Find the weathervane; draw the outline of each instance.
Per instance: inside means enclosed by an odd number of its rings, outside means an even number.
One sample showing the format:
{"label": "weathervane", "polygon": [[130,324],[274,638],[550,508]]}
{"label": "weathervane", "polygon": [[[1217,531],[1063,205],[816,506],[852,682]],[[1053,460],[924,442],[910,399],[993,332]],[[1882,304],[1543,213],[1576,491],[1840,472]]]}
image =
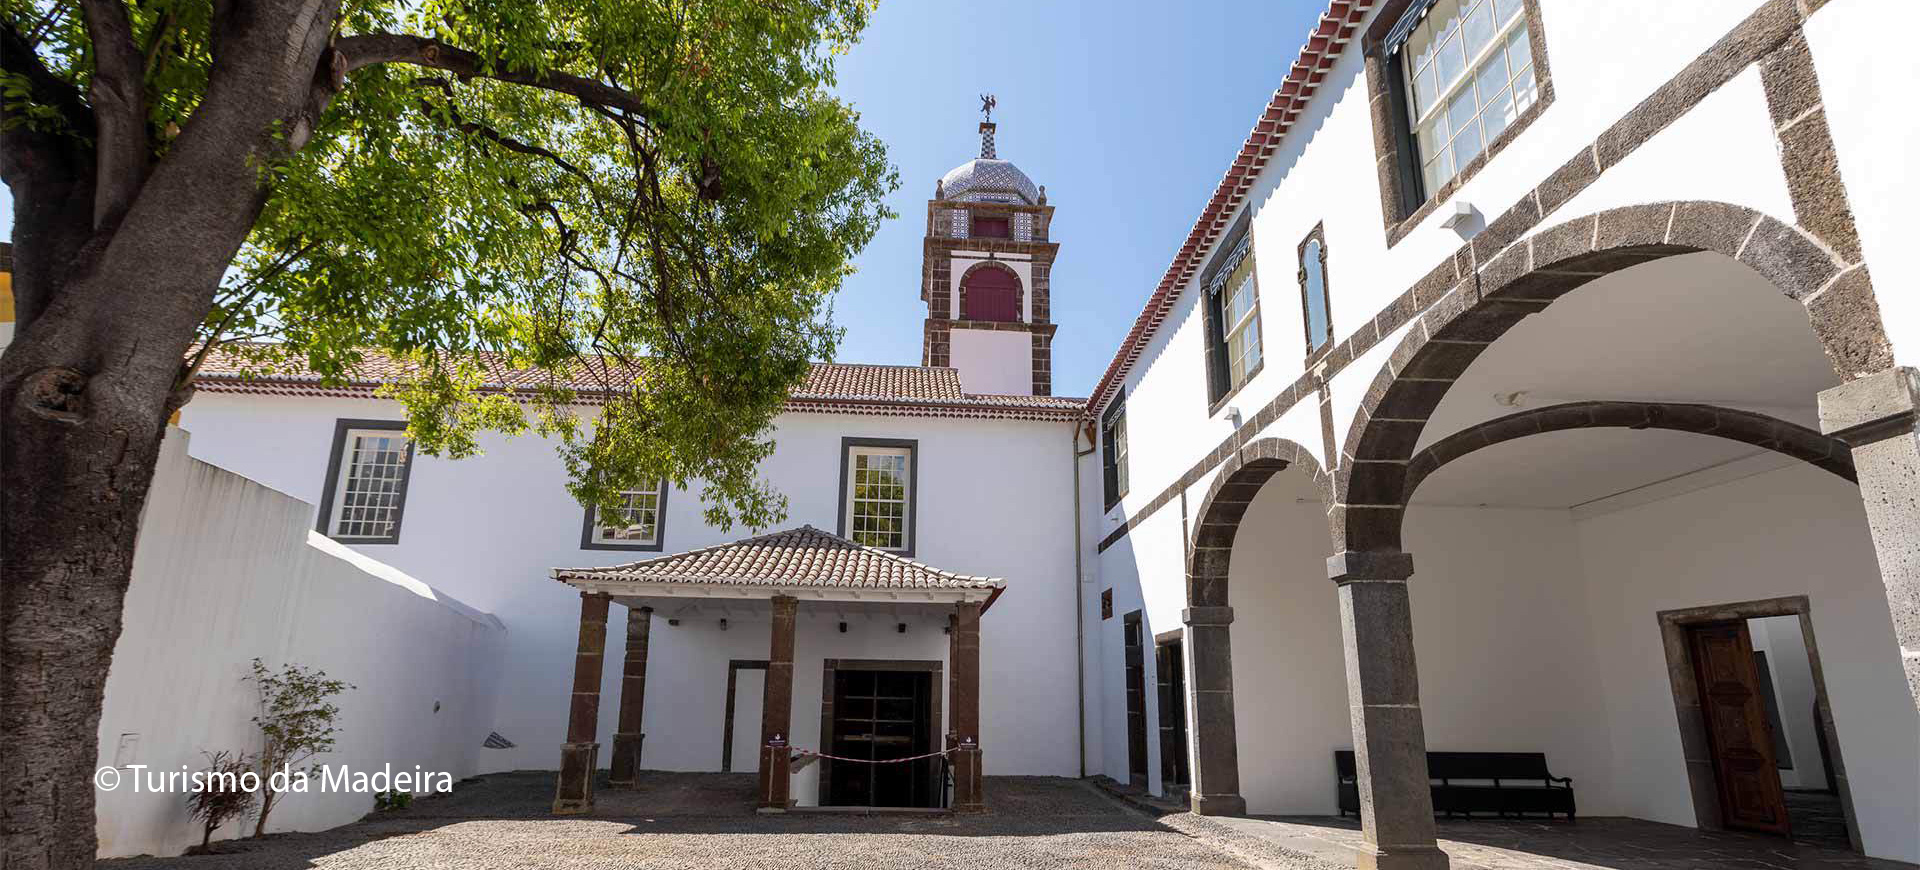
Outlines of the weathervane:
{"label": "weathervane", "polygon": [[981,110],[987,122],[991,122],[991,112],[997,106],[997,101],[994,95],[990,94],[981,94],[982,105]]}

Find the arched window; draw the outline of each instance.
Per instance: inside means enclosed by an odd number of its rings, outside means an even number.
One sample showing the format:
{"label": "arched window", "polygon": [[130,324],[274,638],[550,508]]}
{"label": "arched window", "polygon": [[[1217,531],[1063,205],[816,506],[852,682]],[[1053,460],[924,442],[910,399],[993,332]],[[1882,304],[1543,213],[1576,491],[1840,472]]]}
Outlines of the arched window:
{"label": "arched window", "polygon": [[970,320],[1008,322],[1021,321],[1020,302],[1020,281],[1017,275],[1009,269],[996,265],[986,265],[967,273],[962,282],[962,318]]}

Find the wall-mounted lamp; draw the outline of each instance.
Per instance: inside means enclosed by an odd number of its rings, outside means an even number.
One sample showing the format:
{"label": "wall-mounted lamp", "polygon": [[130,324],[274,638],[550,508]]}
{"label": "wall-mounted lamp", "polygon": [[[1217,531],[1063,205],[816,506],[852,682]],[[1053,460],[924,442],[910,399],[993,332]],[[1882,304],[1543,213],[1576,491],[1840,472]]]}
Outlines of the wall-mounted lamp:
{"label": "wall-mounted lamp", "polygon": [[1452,203],[1451,209],[1441,223],[1441,227],[1454,230],[1462,235],[1466,235],[1474,232],[1476,228],[1474,224],[1479,216],[1478,210],[1469,202],[1457,200]]}

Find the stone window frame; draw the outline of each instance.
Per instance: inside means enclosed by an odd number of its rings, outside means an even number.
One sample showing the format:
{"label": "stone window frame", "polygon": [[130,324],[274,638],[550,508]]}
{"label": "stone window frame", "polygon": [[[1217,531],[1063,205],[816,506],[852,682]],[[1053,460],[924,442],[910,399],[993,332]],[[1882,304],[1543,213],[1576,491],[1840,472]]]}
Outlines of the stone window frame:
{"label": "stone window frame", "polygon": [[[1131,450],[1130,443],[1125,444],[1126,411],[1125,407],[1126,395],[1124,388],[1101,414],[1099,430],[1102,462],[1102,486],[1104,508],[1111,511],[1128,493],[1130,486],[1127,463]],[[1115,430],[1121,434],[1116,439]]]}
{"label": "stone window frame", "polygon": [[[1852,852],[1864,853],[1841,744],[1834,723],[1826,680],[1812,622],[1810,598],[1803,595],[1659,611],[1657,615],[1684,755],[1705,751],[1709,740],[1687,631],[1691,626],[1781,616],[1797,616],[1813,679],[1819,728],[1828,747],[1829,774],[1835,781]],[[1684,767],[1689,781],[1697,827],[1703,830],[1727,830],[1722,814],[1717,777],[1710,761],[1686,757]]]}
{"label": "stone window frame", "polygon": [[654,489],[658,496],[653,540],[644,542],[623,542],[597,539],[594,507],[586,507],[584,511],[580,549],[587,550],[659,552],[663,550],[667,516],[669,487],[663,478]]}
{"label": "stone window frame", "polygon": [[[1199,302],[1203,319],[1203,342],[1206,358],[1204,368],[1207,380],[1208,417],[1216,415],[1243,389],[1263,371],[1267,357],[1264,345],[1266,331],[1260,317],[1260,290],[1257,273],[1255,242],[1250,225],[1252,213],[1250,209],[1241,214],[1216,249],[1217,253],[1198,284],[1201,294]],[[1213,286],[1223,270],[1227,271],[1226,282],[1243,266],[1248,270],[1248,276],[1254,283],[1255,305],[1251,316],[1260,326],[1260,358],[1237,384],[1232,382],[1223,308],[1224,286],[1216,293]]]}
{"label": "stone window frame", "polygon": [[898,439],[855,437],[848,436],[841,438],[837,535],[851,540],[848,527],[852,496],[849,486],[852,457],[856,448],[906,449],[907,455],[907,486],[905,548],[877,548],[889,553],[910,557],[915,555],[917,543],[918,495],[918,472],[919,464],[917,439]]}
{"label": "stone window frame", "polygon": [[341,475],[347,436],[354,431],[406,431],[407,421],[337,418],[331,444],[327,468],[317,513],[316,528],[321,534],[345,544],[399,544],[405,505],[410,489],[411,473],[414,466],[415,443],[409,438],[395,506],[392,534],[378,537],[341,537],[335,534],[333,511],[343,485]]}
{"label": "stone window frame", "polygon": [[1449,200],[1535,121],[1556,99],[1538,0],[1522,0],[1538,96],[1536,100],[1474,158],[1436,191],[1424,191],[1417,161],[1403,78],[1396,54],[1388,51],[1387,38],[1403,14],[1417,0],[1390,0],[1382,6],[1362,42],[1372,120],[1383,220],[1389,248],[1395,245],[1443,203]]}
{"label": "stone window frame", "polygon": [[[1316,224],[1296,248],[1299,264],[1297,277],[1300,288],[1303,336],[1307,348],[1306,364],[1309,368],[1321,358],[1325,357],[1337,343],[1334,339],[1336,334],[1331,309],[1330,273],[1327,267],[1328,247],[1323,222]],[[1319,244],[1318,263],[1320,271],[1321,299],[1326,321],[1326,337],[1316,346],[1313,341],[1307,275],[1307,246],[1316,240]]]}

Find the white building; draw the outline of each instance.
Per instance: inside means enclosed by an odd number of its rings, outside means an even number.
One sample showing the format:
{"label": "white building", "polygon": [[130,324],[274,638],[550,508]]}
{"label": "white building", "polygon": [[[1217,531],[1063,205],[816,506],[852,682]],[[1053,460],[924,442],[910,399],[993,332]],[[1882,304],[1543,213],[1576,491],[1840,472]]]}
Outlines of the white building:
{"label": "white building", "polygon": [[[1357,808],[1367,831],[1362,866],[1440,867],[1432,812],[1567,797],[1432,786],[1421,751],[1542,752],[1553,775],[1572,777],[1579,813],[1785,833],[1830,781],[1853,849],[1920,861],[1920,452],[1913,430],[1920,320],[1910,288],[1920,270],[1907,203],[1919,192],[1904,96],[1920,78],[1913,53],[1868,48],[1862,37],[1915,24],[1911,4],[1812,2],[1587,3],[1570,0],[1334,0],[1305,44],[1089,401],[1103,428],[1105,482],[1086,459],[1087,559],[1102,590],[1092,688],[1096,768],[1163,793],[1188,791],[1200,812],[1326,814]],[[1356,781],[1335,790],[1335,751],[1357,750]],[[1504,761],[1441,757],[1431,773],[1458,772]]]}
{"label": "white building", "polygon": [[[454,462],[412,455],[399,404],[373,396],[390,363],[371,360],[352,384],[325,386],[306,373],[247,378],[217,362],[180,418],[197,457],[317,505],[315,529],[499,617],[508,631],[491,732],[512,745],[482,754],[482,771],[559,767],[556,747],[567,742],[571,769],[612,762],[617,783],[633,771],[617,762],[628,752],[648,770],[754,771],[765,739],[777,734],[796,750],[887,758],[940,752],[947,735],[978,742],[987,773],[1079,776],[1075,534],[1073,450],[1085,401],[1050,396],[1048,270],[1058,247],[1046,237],[1052,211],[1039,188],[1012,163],[995,159],[991,124],[982,124],[982,154],[942,178],[928,212],[926,366],[819,365],[777,420],[762,475],[790,500],[788,533],[744,542],[662,582],[661,564],[768,530],[718,530],[703,523],[700,492],[663,487],[628,494],[629,515],[615,523],[590,518],[565,490],[566,474],[553,443],[534,436],[488,439],[481,458]],[[894,766],[806,765],[794,774],[790,798],[797,804],[936,804],[939,760]],[[589,623],[605,624],[608,598],[627,607],[612,631],[593,629],[601,646],[580,719],[570,727],[567,678],[574,673],[586,592]],[[973,628],[949,628],[950,617],[981,606],[977,692],[966,692],[970,666],[952,661],[951,648]],[[768,651],[781,597],[796,600],[785,672]],[[790,714],[763,719],[763,699],[789,698]],[[659,559],[644,569],[612,575],[586,570]],[[903,709],[904,723],[860,709],[877,703]],[[575,792],[560,803],[576,807],[591,797]],[[623,704],[640,722],[620,721]]]}
{"label": "white building", "polygon": [[[347,386],[209,371],[183,417],[196,456],[319,506],[314,528],[498,617],[506,629],[488,733],[480,769],[551,768],[567,763],[559,808],[592,800],[578,773],[630,750],[646,769],[753,770],[770,735],[830,755],[858,750],[835,734],[882,734],[876,698],[895,698],[912,733],[869,753],[937,751],[951,734],[980,748],[955,754],[962,806],[970,757],[992,774],[1108,775],[1212,813],[1359,814],[1368,844],[1361,866],[1440,867],[1433,812],[1533,808],[1698,826],[1786,833],[1808,803],[1837,802],[1850,849],[1920,862],[1920,376],[1920,256],[1906,204],[1920,198],[1910,103],[1920,55],[1861,39],[1920,27],[1920,10],[1871,0],[1623,0],[1332,0],[1088,401],[1052,398],[1047,196],[992,148],[944,177],[928,207],[921,367],[822,365],[778,420],[765,475],[792,500],[789,534],[710,551],[737,539],[701,523],[698,492],[635,492],[620,522],[597,523],[568,498],[552,444],[494,438],[473,461],[409,458],[397,406],[371,396],[379,371]],[[1426,751],[1535,753],[1574,790],[1434,785]],[[915,784],[838,781],[807,764],[770,804],[937,801]],[[646,637],[638,732],[619,715],[636,682],[594,656],[599,634],[609,662]],[[859,591],[781,559],[847,559],[894,578]],[[1540,758],[1436,756],[1458,779],[1541,764]],[[970,619],[997,595],[978,627],[978,695],[965,698]],[[628,605],[640,628],[601,631],[609,600]],[[933,567],[921,573],[836,535]]]}

